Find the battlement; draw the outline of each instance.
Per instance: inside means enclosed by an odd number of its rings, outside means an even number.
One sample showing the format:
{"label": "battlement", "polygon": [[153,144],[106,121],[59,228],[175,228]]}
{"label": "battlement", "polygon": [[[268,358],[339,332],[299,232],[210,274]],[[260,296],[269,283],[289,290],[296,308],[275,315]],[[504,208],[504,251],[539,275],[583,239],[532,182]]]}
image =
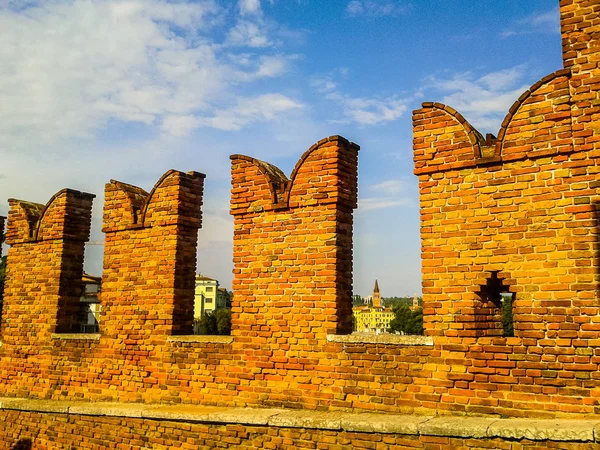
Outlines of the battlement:
{"label": "battlement", "polygon": [[103,230],[106,234],[105,247],[102,297],[104,310],[103,331],[105,335],[124,338],[133,346],[151,336],[157,339],[176,334],[192,334],[194,298],[194,278],[196,266],[197,237],[201,224],[201,208],[205,175],[195,172],[186,173],[171,170],[164,174],[149,193],[138,187],[112,180],[105,187],[105,198]]}
{"label": "battlement", "polygon": [[302,348],[303,344],[296,344],[299,336],[303,336],[302,340],[316,340],[324,342],[328,333],[350,333],[352,329],[351,297],[352,293],[352,240],[353,210],[357,205],[357,161],[359,146],[339,136],[332,136],[312,145],[300,158],[289,179],[275,166],[249,157],[238,155],[232,155],[232,187],[231,212],[234,217],[234,229],[233,334],[258,346],[270,340],[293,341],[293,348]]}
{"label": "battlement", "polygon": [[22,346],[38,346],[54,332],[73,332],[78,328],[77,315],[79,308],[80,284],[83,271],[84,246],[89,238],[93,195],[65,188],[56,194],[44,205],[9,198],[10,208],[7,227],[6,243],[11,246],[8,252],[9,267],[4,290],[4,306],[1,331],[4,342]]}
{"label": "battlement", "polygon": [[9,213],[6,240],[7,245],[13,245],[28,242],[38,242],[59,239],[65,239],[85,241],[89,238],[91,212],[89,208],[95,195],[68,189],[63,189],[53,196],[46,205],[14,199],[8,200],[11,209]]}
{"label": "battlement", "polygon": [[302,156],[292,172],[290,179],[278,168],[268,163],[244,155],[232,155],[232,185],[231,214],[235,216],[248,213],[306,206],[323,205],[334,203],[338,204],[340,208],[353,209],[357,208],[357,153],[360,147],[340,136],[331,136],[314,144]]}
{"label": "battlement", "polygon": [[596,38],[600,23],[600,9],[596,2],[581,0],[560,1],[563,38],[564,68],[543,78],[520,96],[507,113],[496,138],[490,135],[485,138],[451,107],[437,103],[426,103],[413,113],[415,175],[419,177],[421,212],[423,297],[426,334],[459,337],[502,336],[500,294],[514,297],[514,325],[516,337],[538,340],[569,337],[573,339],[596,338],[588,324],[587,314],[597,314],[598,259],[597,254],[599,184],[596,180],[599,150],[598,103],[600,50]]}
{"label": "battlement", "polygon": [[[65,334],[73,325],[74,288],[81,279],[84,241],[88,238],[92,195],[63,190],[45,206],[11,199],[7,237],[10,244],[0,351],[0,397],[37,399],[35,410],[15,399],[0,407],[1,423],[25,423],[24,429],[51,430],[58,414],[69,414],[69,434],[79,435],[99,420],[120,436],[131,436],[131,429],[157,429],[172,443],[173,435],[193,439],[205,432],[229,438],[233,429],[247,441],[249,436],[290,436],[290,427],[312,429],[310,443],[336,436],[342,446],[354,441],[356,429],[364,426],[360,417],[329,422],[338,411],[436,415],[440,414],[589,419],[584,432],[571,423],[565,437],[556,421],[531,445],[531,432],[492,431],[489,416],[474,424],[472,440],[448,433],[464,432],[462,421],[450,431],[420,423],[395,434],[397,445],[475,446],[483,438],[486,445],[550,448],[559,441],[592,446],[597,439],[594,418],[600,415],[600,306],[598,302],[600,279],[600,163],[598,15],[600,7],[591,0],[562,0],[561,5],[565,67],[534,84],[511,107],[497,135],[483,136],[450,106],[427,102],[413,115],[415,172],[419,180],[425,337],[351,335],[353,211],[357,202],[358,146],[336,135],[320,141],[303,154],[289,178],[275,166],[246,156],[232,155],[231,213],[234,219],[232,337],[191,336],[195,258],[201,215],[204,175],[169,170],[150,191],[114,180],[106,185],[103,227],[105,238],[101,331],[95,335]],[[380,436],[391,430],[383,420],[359,438],[367,445],[390,442]],[[240,423],[231,426],[222,407],[242,407]],[[505,331],[503,311],[510,298],[514,336]],[[305,409],[288,413],[247,411],[247,407]],[[144,408],[98,406],[95,402],[145,403]],[[156,404],[185,405],[160,412]],[[206,406],[216,406],[210,415],[201,415]],[[307,419],[315,410],[332,412]],[[517,418],[509,423],[524,430]]]}
{"label": "battlement", "polygon": [[197,172],[186,173],[171,170],[164,174],[149,193],[138,187],[125,183],[113,180],[106,185],[103,231],[107,233],[120,230],[177,224],[201,228],[201,222],[202,186],[205,175]]}

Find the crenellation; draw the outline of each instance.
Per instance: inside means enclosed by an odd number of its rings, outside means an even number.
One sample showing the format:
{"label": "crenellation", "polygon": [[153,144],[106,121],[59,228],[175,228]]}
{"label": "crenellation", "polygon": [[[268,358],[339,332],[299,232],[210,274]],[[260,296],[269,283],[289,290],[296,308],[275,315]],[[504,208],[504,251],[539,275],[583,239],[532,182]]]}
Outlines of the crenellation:
{"label": "crenellation", "polygon": [[[591,266],[599,267],[592,248],[593,236],[587,243],[583,236],[597,233],[591,205],[600,192],[589,184],[598,165],[596,148],[598,140],[591,137],[599,130],[594,123],[595,107],[588,101],[598,94],[582,81],[596,69],[587,62],[598,59],[594,55],[593,21],[598,19],[598,10],[587,0],[561,1],[565,68],[543,78],[521,95],[509,110],[496,139],[481,140],[480,135],[453,109],[437,103],[426,103],[413,114],[414,133],[415,173],[419,178],[421,206],[423,285],[426,333],[433,336],[464,337],[479,337],[500,334],[498,305],[491,307],[477,292],[477,286],[483,286],[487,275],[501,272],[510,280],[510,292],[515,294],[515,328],[517,336],[528,331],[525,321],[534,316],[545,335],[555,336],[553,323],[568,318],[561,308],[540,307],[556,299],[570,299],[571,312],[578,311],[581,304],[592,307],[585,292],[595,292],[598,279]],[[569,334],[580,336],[584,331],[576,324]],[[581,264],[591,265],[586,274],[580,270]],[[462,272],[477,276],[463,277]]]}
{"label": "crenellation", "polygon": [[[78,315],[81,277],[83,273],[84,246],[89,238],[91,219],[91,208],[94,195],[68,189],[59,192],[45,205],[9,199],[10,208],[7,227],[7,243],[11,246],[8,252],[8,268],[4,293],[4,305],[1,330],[4,342],[25,348],[27,345],[40,346],[53,333],[78,332]],[[35,347],[28,350],[35,351]]]}
{"label": "crenellation", "polygon": [[[231,156],[234,276],[231,337],[196,337],[191,335],[194,273],[203,194],[203,174],[168,171],[150,191],[113,180],[106,185],[104,212],[105,249],[100,333],[86,339],[74,334],[54,334],[68,329],[75,283],[80,276],[84,244],[88,236],[92,195],[64,190],[45,206],[11,199],[6,240],[10,247],[0,358],[0,396],[53,401],[53,409],[68,401],[148,403],[142,425],[154,430],[159,408],[169,404],[181,415],[189,408],[269,408],[301,410],[298,421],[313,413],[383,413],[427,415],[476,415],[541,418],[595,419],[600,412],[600,360],[599,251],[600,153],[598,95],[597,5],[591,0],[561,0],[565,67],[537,82],[514,102],[496,136],[480,134],[452,107],[429,101],[413,113],[415,173],[419,183],[425,336],[412,340],[402,336],[363,336],[351,333],[353,212],[357,205],[358,146],[337,135],[321,140],[304,152],[289,178],[275,166],[244,155]],[[474,438],[467,443],[444,436],[415,434],[414,438],[398,437],[395,442],[414,446],[477,446],[481,441]],[[11,420],[32,417],[44,433],[56,419],[43,411],[15,413],[0,404],[0,415]],[[86,416],[70,422],[76,432],[98,421]],[[505,328],[503,308],[511,301],[513,335]],[[522,444],[494,437],[484,443],[502,448]],[[110,428],[118,421],[124,436],[132,427],[119,417],[106,420]],[[383,431],[364,435],[365,442],[384,443]],[[337,418],[318,433],[341,433]],[[192,426],[183,420],[161,426],[167,431]],[[266,422],[257,434],[274,436],[273,423]],[[337,448],[352,444],[355,437],[343,435]],[[530,448],[548,448],[541,438]],[[246,430],[237,422],[228,429]]]}
{"label": "crenellation", "polygon": [[[287,342],[292,353],[306,348],[301,336],[308,340],[324,341],[328,333],[351,333],[352,255],[352,212],[357,204],[357,155],[359,147],[336,135],[320,141],[307,150],[296,165],[289,180],[278,168],[252,158],[236,155],[232,156],[232,192],[231,211],[234,216],[234,299],[232,307],[234,335],[255,337],[251,340],[278,350]],[[266,312],[257,316],[258,310]]]}
{"label": "crenellation", "polygon": [[105,335],[138,344],[150,337],[165,339],[168,335],[192,334],[194,282],[198,230],[201,226],[201,211],[204,175],[196,172],[185,173],[171,170],[161,177],[149,194],[142,189],[125,183],[112,181],[106,185],[104,215],[105,248],[102,297],[103,307],[102,330]]}

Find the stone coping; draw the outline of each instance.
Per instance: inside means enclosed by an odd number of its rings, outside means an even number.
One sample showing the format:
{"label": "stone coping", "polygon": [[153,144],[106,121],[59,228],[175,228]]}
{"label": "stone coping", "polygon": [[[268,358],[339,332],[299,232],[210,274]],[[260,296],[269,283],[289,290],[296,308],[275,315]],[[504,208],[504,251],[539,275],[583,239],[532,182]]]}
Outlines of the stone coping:
{"label": "stone coping", "polygon": [[101,335],[98,333],[54,333],[51,335],[52,339],[63,340],[100,340]]}
{"label": "stone coping", "polygon": [[[168,336],[166,341],[170,342],[203,343],[223,343],[225,344],[233,342],[233,336],[202,335],[185,335],[181,336]],[[58,340],[92,340],[96,341],[101,339],[101,334],[97,333],[52,333],[51,338]],[[2,342],[0,340],[0,347],[2,346]]]}
{"label": "stone coping", "polygon": [[427,336],[411,335],[381,334],[377,335],[365,333],[354,333],[347,335],[327,335],[327,341],[331,342],[346,343],[364,343],[387,344],[410,346],[434,346],[433,337]]}
{"label": "stone coping", "polygon": [[193,405],[165,405],[130,403],[74,402],[50,400],[37,400],[13,398],[0,398],[0,410],[12,410],[45,413],[133,418],[224,424],[236,424],[294,428],[301,428],[356,432],[470,438],[478,439],[497,438],[516,440],[526,439],[538,441],[587,442],[600,442],[600,419],[538,419],[455,416],[424,416],[377,413],[325,412],[302,410],[232,407],[220,407]]}
{"label": "stone coping", "polygon": [[173,342],[196,343],[213,343],[228,344],[233,342],[233,336],[227,335],[186,335],[176,336],[172,335],[167,337],[167,342]]}

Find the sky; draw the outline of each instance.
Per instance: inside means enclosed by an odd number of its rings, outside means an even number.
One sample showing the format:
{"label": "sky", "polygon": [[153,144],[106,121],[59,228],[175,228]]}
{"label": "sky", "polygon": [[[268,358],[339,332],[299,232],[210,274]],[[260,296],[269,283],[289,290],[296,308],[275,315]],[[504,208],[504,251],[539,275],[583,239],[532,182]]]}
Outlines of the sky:
{"label": "sky", "polygon": [[[9,197],[45,204],[55,192],[67,187],[95,194],[91,240],[100,244],[104,184],[113,178],[149,190],[168,169],[206,173],[202,228],[199,233],[198,272],[219,280],[223,287],[231,287],[233,221],[229,214],[230,154],[240,153],[268,161],[289,174],[302,153],[321,138],[337,134],[359,144],[359,207],[355,212],[354,247],[354,294],[369,295],[377,278],[383,298],[421,293],[418,184],[413,174],[411,112],[425,101],[439,101],[455,108],[482,133],[496,133],[511,104],[534,82],[562,67],[557,0],[350,0],[120,0],[0,0],[0,215],[7,215]],[[102,271],[102,245],[87,245],[85,271],[98,276]]]}

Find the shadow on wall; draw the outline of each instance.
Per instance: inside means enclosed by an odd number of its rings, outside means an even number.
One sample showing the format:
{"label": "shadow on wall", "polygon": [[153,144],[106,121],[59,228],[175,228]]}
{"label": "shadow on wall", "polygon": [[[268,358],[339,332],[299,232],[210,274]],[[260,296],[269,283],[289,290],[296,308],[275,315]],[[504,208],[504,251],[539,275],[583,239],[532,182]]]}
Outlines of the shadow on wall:
{"label": "shadow on wall", "polygon": [[31,439],[27,438],[23,439],[21,439],[15,444],[11,447],[11,450],[31,450],[32,448],[32,443]]}

